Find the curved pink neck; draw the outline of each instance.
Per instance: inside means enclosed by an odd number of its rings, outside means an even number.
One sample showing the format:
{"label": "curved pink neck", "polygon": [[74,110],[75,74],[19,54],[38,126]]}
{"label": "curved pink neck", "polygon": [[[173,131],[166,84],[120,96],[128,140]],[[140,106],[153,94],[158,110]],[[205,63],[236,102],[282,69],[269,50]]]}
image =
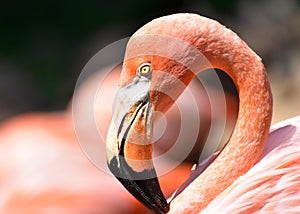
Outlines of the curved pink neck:
{"label": "curved pink neck", "polygon": [[259,57],[234,33],[217,22],[195,15],[187,15],[185,22],[181,16],[180,21],[189,28],[185,32],[193,32],[198,31],[198,37],[190,37],[185,34],[185,38],[193,38],[188,41],[197,47],[208,60],[214,68],[218,68],[224,70],[233,80],[239,93],[239,113],[235,128],[229,141],[215,161],[192,183],[176,198],[171,202],[171,212],[178,213],[180,210],[185,213],[191,213],[202,210],[218,195],[229,186],[232,182],[251,168],[256,162],[260,156],[268,134],[272,115],[272,96],[269,84],[264,67]]}

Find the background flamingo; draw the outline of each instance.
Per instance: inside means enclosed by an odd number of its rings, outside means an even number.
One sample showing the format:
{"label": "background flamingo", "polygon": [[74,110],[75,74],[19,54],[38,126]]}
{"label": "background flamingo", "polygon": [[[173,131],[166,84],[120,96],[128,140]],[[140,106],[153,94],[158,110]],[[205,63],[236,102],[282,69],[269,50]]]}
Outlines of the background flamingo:
{"label": "background flamingo", "polygon": [[[139,82],[140,68],[148,66],[146,74],[150,73],[153,66],[153,73],[148,78],[154,91],[150,92],[151,102],[155,110],[166,111],[171,105],[170,99],[156,90],[161,89],[170,96],[176,98],[183,89],[178,87],[176,91],[168,90],[181,86],[170,78],[166,73],[159,75],[156,71],[168,72],[188,85],[193,77],[191,68],[203,70],[210,67],[198,58],[202,63],[194,62],[198,55],[186,46],[182,47],[173,38],[178,38],[194,46],[206,57],[213,67],[219,68],[228,73],[236,84],[239,93],[240,101],[238,119],[230,140],[211,165],[171,202],[170,213],[197,213],[205,208],[221,193],[228,188],[231,194],[236,185],[234,181],[247,172],[246,176],[252,177],[250,169],[260,158],[260,162],[252,169],[262,167],[269,161],[268,156],[276,157],[279,149],[283,154],[291,154],[286,162],[278,167],[279,157],[275,158],[275,163],[258,178],[259,183],[254,186],[250,185],[243,191],[250,195],[251,200],[237,205],[236,211],[257,211],[261,210],[286,211],[293,211],[297,209],[299,190],[299,148],[299,137],[298,118],[294,119],[295,127],[284,127],[287,131],[277,129],[277,135],[286,134],[287,139],[279,139],[277,144],[272,142],[272,135],[276,135],[276,131],[270,135],[270,142],[265,146],[272,114],[272,96],[264,67],[259,57],[241,40],[236,35],[217,22],[192,14],[177,14],[156,19],[145,25],[134,34],[128,44],[121,78],[121,88],[119,93],[126,93],[127,88],[135,87]],[[116,130],[123,130],[122,123],[117,122],[123,114],[117,109],[116,119],[112,123],[108,136],[108,163],[113,173],[121,166],[113,164],[115,160],[121,161],[120,156],[124,154],[125,162],[133,158],[144,161],[143,157],[129,155],[136,148],[130,146],[130,142],[138,142],[140,138],[136,138],[131,133],[127,144],[127,135],[122,144],[116,136]],[[135,196],[157,212],[166,212],[166,206],[161,206],[164,202],[147,193],[147,188],[160,188],[156,186],[148,187],[138,184],[139,190]],[[140,169],[128,162],[125,169],[118,169],[122,172],[134,174],[126,179],[132,180],[135,184],[134,175],[140,173]],[[120,153],[114,143],[125,146],[126,153]],[[152,47],[160,47],[168,49],[166,51],[154,49],[158,55],[152,55]],[[181,61],[185,67],[176,60],[181,60],[185,57],[191,57],[191,59]],[[287,203],[280,201],[283,197],[288,196]],[[135,118],[129,127],[135,128]],[[152,166],[146,166],[144,170],[153,170]],[[125,187],[131,190],[132,186],[122,183]],[[298,151],[290,151],[294,146],[298,147]],[[147,121],[144,126],[145,130],[149,129]],[[270,186],[276,185],[275,189],[271,190]],[[291,146],[286,150],[286,143]],[[133,97],[139,94],[128,94]],[[264,156],[260,157],[264,148]],[[144,198],[144,193],[150,198]],[[277,168],[283,169],[275,172]],[[121,103],[127,101],[121,99]],[[139,112],[139,108],[133,111]],[[143,148],[141,143],[139,150]],[[270,194],[274,197],[269,199]],[[121,183],[123,178],[119,177]],[[253,191],[248,190],[258,188]],[[123,108],[128,107],[119,105]],[[150,134],[146,131],[143,133]]]}
{"label": "background flamingo", "polygon": [[[0,130],[1,142],[1,156],[0,160],[1,174],[1,181],[0,208],[1,213],[38,213],[49,214],[54,212],[59,213],[89,213],[106,212],[119,213],[123,211],[127,213],[142,211],[140,206],[136,206],[135,200],[131,198],[117,185],[113,181],[110,176],[100,171],[88,161],[81,151],[74,132],[70,115],[62,113],[36,114],[28,114],[16,117],[1,124]],[[120,196],[124,202],[118,207],[114,206],[114,202],[113,198],[110,194],[112,190]],[[109,185],[110,190],[104,188]]]}

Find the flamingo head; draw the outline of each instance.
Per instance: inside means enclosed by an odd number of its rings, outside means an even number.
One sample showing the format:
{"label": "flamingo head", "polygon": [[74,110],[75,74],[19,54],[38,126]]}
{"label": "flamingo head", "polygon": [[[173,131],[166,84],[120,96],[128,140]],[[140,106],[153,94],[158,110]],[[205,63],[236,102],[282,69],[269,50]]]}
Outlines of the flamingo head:
{"label": "flamingo head", "polygon": [[[171,30],[172,26],[162,32],[157,27],[152,29],[151,25],[155,25],[160,22],[147,24],[133,35],[129,41],[126,50],[120,81],[120,87],[116,95],[114,105],[113,116],[108,133],[106,145],[107,149],[107,160],[109,169],[123,185],[127,190],[145,205],[157,213],[167,213],[169,208],[165,198],[160,188],[152,158],[153,145],[153,122],[157,119],[154,113],[158,111],[163,113],[169,109],[169,108],[184,90],[195,74],[190,69],[196,65],[188,63],[194,63],[196,54],[192,53],[195,49],[174,36],[176,32],[167,35]],[[147,29],[151,29],[151,35],[147,34]],[[161,34],[167,34],[162,37]]]}

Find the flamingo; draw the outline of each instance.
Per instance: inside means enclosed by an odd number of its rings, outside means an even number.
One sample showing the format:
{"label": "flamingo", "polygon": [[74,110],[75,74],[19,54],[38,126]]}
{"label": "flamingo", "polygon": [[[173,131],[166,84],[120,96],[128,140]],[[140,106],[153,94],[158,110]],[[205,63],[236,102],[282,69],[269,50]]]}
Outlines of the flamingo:
{"label": "flamingo", "polygon": [[[300,199],[300,117],[296,117],[273,126],[269,134],[272,115],[272,94],[266,72],[261,59],[233,32],[216,21],[201,16],[197,14],[175,14],[154,19],[135,32],[128,42],[119,83],[120,87],[116,95],[114,112],[106,140],[108,166],[111,171],[129,192],[155,213],[218,213],[253,213],[261,211],[268,211],[272,213],[299,213]],[[209,68],[217,68],[222,70],[230,76],[236,86],[239,96],[239,108],[238,117],[233,131],[228,142],[224,147],[210,162],[209,166],[187,186],[184,190],[168,203],[160,189],[154,164],[152,153],[154,145],[152,138],[153,123],[157,121],[154,111],[166,112],[188,85],[197,73]]]}

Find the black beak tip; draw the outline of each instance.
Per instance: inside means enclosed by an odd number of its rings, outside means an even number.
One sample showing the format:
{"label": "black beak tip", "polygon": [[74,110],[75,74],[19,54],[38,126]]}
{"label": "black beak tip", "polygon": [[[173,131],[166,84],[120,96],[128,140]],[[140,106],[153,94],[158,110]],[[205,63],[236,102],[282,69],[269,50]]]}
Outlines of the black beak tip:
{"label": "black beak tip", "polygon": [[156,173],[154,169],[148,169],[141,172],[137,172],[133,171],[131,167],[129,167],[125,161],[120,161],[121,163],[119,167],[115,156],[108,165],[110,170],[115,176],[130,193],[138,200],[150,209],[157,214],[166,214],[169,210],[169,206],[160,188],[159,181],[158,181]]}
{"label": "black beak tip", "polygon": [[142,180],[131,180],[117,177],[118,179],[129,192],[138,200],[146,206],[156,214],[166,214],[169,210],[169,206],[162,192],[161,191],[157,178],[153,178]]}

